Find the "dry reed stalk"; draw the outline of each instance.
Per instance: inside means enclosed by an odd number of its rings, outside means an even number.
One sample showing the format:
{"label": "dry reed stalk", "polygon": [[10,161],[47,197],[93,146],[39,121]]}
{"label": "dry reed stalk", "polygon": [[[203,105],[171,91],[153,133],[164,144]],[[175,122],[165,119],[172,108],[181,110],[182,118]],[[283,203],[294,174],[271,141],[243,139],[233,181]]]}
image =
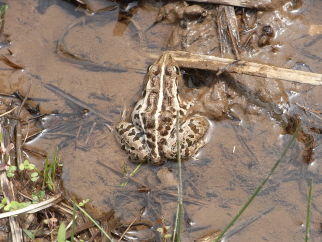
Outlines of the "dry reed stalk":
{"label": "dry reed stalk", "polygon": [[[1,189],[3,194],[6,199],[7,197],[7,202],[10,203],[11,201],[15,201],[15,195],[13,185],[11,181],[8,178],[5,171],[2,171],[0,174]],[[0,164],[6,164],[11,165],[10,156],[5,153],[6,149],[9,145],[10,140],[8,132],[6,132],[4,128],[0,124],[0,132],[2,135],[1,148],[2,152],[1,157]],[[12,241],[18,242],[23,241],[23,240],[22,230],[18,222],[16,217],[10,216],[9,218],[9,222],[12,239]]]}
{"label": "dry reed stalk", "polygon": [[188,52],[182,51],[170,51],[169,53],[172,55],[176,62],[180,67],[202,69],[222,72],[223,70],[229,72],[241,74],[245,74],[249,75],[262,77],[267,78],[277,79],[295,82],[304,84],[317,85],[322,85],[322,74],[302,71],[290,69],[282,68],[270,65],[252,62],[241,60],[237,61],[233,59],[223,58],[207,55],[197,54],[193,54]]}
{"label": "dry reed stalk", "polygon": [[261,9],[263,10],[268,9],[272,9],[273,7],[273,1],[271,0],[228,0],[190,0],[187,2],[189,2],[210,3],[222,5],[227,5],[240,7],[251,8]]}

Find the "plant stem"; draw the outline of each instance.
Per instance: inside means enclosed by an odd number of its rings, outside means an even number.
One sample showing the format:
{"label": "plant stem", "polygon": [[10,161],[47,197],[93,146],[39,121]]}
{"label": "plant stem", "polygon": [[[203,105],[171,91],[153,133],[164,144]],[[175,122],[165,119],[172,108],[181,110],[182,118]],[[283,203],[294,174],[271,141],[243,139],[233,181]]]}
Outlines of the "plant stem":
{"label": "plant stem", "polygon": [[177,242],[181,241],[180,237],[183,217],[183,200],[182,196],[183,192],[182,186],[183,188],[182,181],[182,169],[181,156],[180,149],[179,128],[179,111],[177,111],[176,122],[176,126],[177,146],[177,152],[178,172],[178,196],[177,209],[175,223],[172,240],[173,242]]}
{"label": "plant stem", "polygon": [[311,177],[308,182],[308,190],[309,188],[308,195],[307,205],[306,222],[305,238],[305,242],[308,242],[309,240],[310,234],[310,230],[311,214],[311,210],[312,196],[313,184],[313,180]]}
{"label": "plant stem", "polygon": [[235,216],[231,221],[224,229],[220,234],[214,241],[215,242],[219,242],[227,231],[234,225],[237,220],[243,213],[254,199],[261,190],[271,176],[274,172],[278,166],[285,156],[287,152],[293,144],[295,140],[296,136],[298,132],[298,129],[297,129],[290,140],[285,148],[282,153],[280,157],[275,163],[266,177],[260,184],[256,189],[255,191],[250,197],[244,205],[238,212]]}

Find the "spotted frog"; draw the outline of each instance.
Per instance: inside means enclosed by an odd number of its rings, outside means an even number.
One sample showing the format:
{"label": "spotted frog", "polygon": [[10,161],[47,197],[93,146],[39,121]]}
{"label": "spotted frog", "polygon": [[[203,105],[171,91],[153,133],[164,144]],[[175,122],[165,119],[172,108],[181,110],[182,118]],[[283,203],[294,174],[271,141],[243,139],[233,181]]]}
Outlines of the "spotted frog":
{"label": "spotted frog", "polygon": [[[179,147],[182,160],[186,159],[195,155],[198,151],[205,143],[204,137],[209,127],[209,122],[205,117],[194,114],[190,114],[191,107],[193,106],[193,101],[186,101],[180,98],[178,87],[182,79],[179,69],[176,65],[173,58],[169,53],[165,53],[152,65],[149,68],[146,77],[146,85],[142,99],[137,102],[131,116],[132,122],[122,121],[115,126],[116,136],[125,151],[129,154],[132,161],[141,162],[148,162],[156,165],[160,165],[167,160],[176,160],[178,151],[177,144],[177,136],[179,136]],[[176,127],[179,127],[179,132],[176,131]]]}

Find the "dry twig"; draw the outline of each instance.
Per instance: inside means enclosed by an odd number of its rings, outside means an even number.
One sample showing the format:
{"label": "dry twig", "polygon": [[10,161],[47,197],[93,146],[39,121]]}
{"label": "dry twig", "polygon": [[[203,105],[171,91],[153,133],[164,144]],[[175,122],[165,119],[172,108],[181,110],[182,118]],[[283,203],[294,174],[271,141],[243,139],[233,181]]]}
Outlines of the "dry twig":
{"label": "dry twig", "polygon": [[[11,181],[9,181],[8,176],[7,178],[6,172],[1,172],[0,175],[1,188],[3,195],[7,198],[7,202],[10,203],[11,201],[15,201],[15,195],[13,185]],[[20,226],[15,217],[11,216],[9,217],[9,221],[12,237],[12,241],[18,242],[23,241],[22,230]],[[1,148],[2,152],[1,157],[0,164],[10,164],[10,156],[6,156],[8,155],[3,151],[5,151],[5,147],[9,144],[9,140],[8,133],[4,130],[2,126],[0,124],[0,132],[2,135],[3,139],[1,143]],[[7,163],[6,161],[7,158]]]}
{"label": "dry twig", "polygon": [[[197,54],[193,54],[188,52],[182,51],[170,51],[169,53],[173,56],[175,60],[180,67],[201,69],[217,71],[229,66],[225,71],[236,73],[262,77],[266,78],[270,78],[296,82],[304,84],[317,85],[322,85],[322,74],[302,71],[290,69],[282,68],[274,66],[252,62],[246,61],[237,61],[232,59],[224,58],[213,56]],[[152,57],[157,58],[157,55]],[[236,62],[233,64],[231,63]]]}
{"label": "dry twig", "polygon": [[0,213],[0,219],[13,216],[24,213],[34,213],[52,206],[56,204],[62,200],[62,198],[61,194],[57,194],[59,195],[56,195],[51,198],[44,201],[40,202],[36,204],[32,204],[24,208],[15,210],[13,211],[2,213]]}
{"label": "dry twig", "polygon": [[249,8],[264,9],[272,9],[273,7],[273,5],[272,0],[188,0],[188,2],[189,2],[210,3],[223,5],[227,5],[241,7]]}

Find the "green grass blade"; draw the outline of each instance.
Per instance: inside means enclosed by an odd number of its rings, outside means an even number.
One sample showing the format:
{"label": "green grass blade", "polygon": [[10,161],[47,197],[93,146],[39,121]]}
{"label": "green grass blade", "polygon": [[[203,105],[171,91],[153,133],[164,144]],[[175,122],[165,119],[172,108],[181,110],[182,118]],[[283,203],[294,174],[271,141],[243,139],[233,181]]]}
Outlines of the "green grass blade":
{"label": "green grass blade", "polygon": [[131,177],[135,175],[139,172],[139,170],[141,167],[143,163],[139,163],[133,171],[131,172],[129,176]]}
{"label": "green grass blade", "polygon": [[73,201],[71,202],[88,218],[102,233],[109,241],[113,242],[112,238],[108,235],[104,229],[91,217],[87,212],[76,203]]}
{"label": "green grass blade", "polygon": [[256,189],[254,193],[252,194],[244,205],[238,212],[234,218],[231,221],[223,230],[218,237],[214,240],[212,241],[217,242],[219,242],[225,234],[235,223],[247,208],[261,190],[268,180],[272,175],[278,166],[285,156],[287,152],[294,143],[299,129],[299,127],[292,136],[292,137],[282,152],[280,157],[275,163],[266,177],[260,184]]}
{"label": "green grass blade", "polygon": [[[132,177],[136,175],[139,171],[143,163],[139,163],[136,167],[130,174],[129,176]],[[128,181],[124,182],[119,186],[125,187],[126,185],[127,187]]]}
{"label": "green grass blade", "polygon": [[66,228],[65,223],[61,223],[59,227],[57,238],[57,241],[60,242],[66,242]]}
{"label": "green grass blade", "polygon": [[182,186],[183,188],[182,181],[182,167],[180,149],[179,129],[179,111],[177,111],[176,124],[177,147],[177,152],[178,172],[178,196],[177,209],[175,223],[172,239],[173,242],[180,242],[181,240],[180,236],[181,234],[182,225],[183,217],[183,198]]}
{"label": "green grass blade", "polygon": [[183,219],[183,208],[182,204],[178,203],[177,206],[176,217],[175,221],[175,225],[173,233],[172,240],[174,242],[180,242],[181,240],[181,230]]}
{"label": "green grass blade", "polygon": [[305,242],[308,242],[310,237],[311,213],[312,196],[313,184],[313,180],[311,177],[308,182],[308,190],[309,188],[308,195],[307,205],[306,222],[305,238]]}
{"label": "green grass blade", "polygon": [[75,203],[73,203],[73,211],[72,218],[71,233],[71,242],[74,242],[74,238],[76,226],[76,208],[77,210]]}
{"label": "green grass blade", "polygon": [[23,232],[32,240],[36,239],[35,238],[35,235],[31,230],[23,229]]}

